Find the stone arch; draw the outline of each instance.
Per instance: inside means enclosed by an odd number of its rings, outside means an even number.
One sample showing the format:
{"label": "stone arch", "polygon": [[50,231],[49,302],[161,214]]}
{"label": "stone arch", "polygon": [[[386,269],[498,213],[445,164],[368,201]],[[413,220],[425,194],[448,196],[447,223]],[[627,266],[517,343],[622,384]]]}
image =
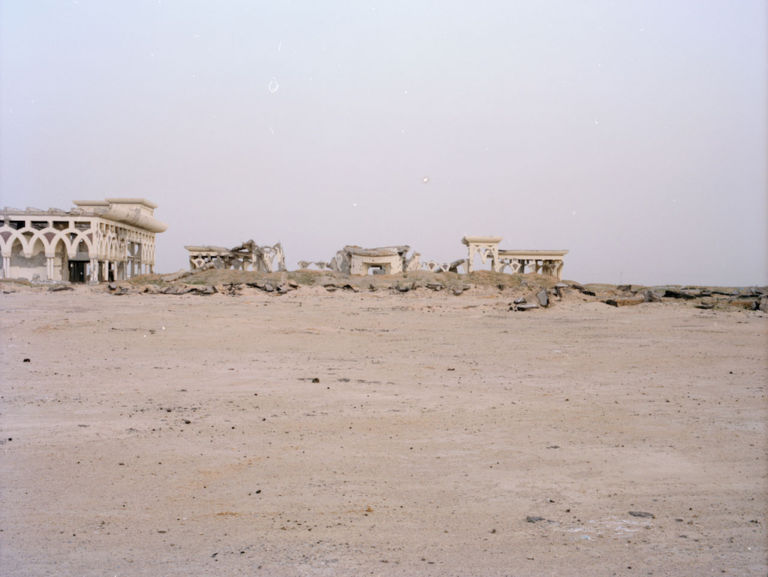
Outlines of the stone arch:
{"label": "stone arch", "polygon": [[[70,237],[68,242],[65,238],[65,244],[68,244],[68,249],[67,254],[70,259],[74,259],[82,242],[83,244],[84,242],[88,253],[91,258],[94,258],[94,252],[92,243],[84,231],[78,231],[75,237]],[[72,232],[70,229],[64,232]]]}
{"label": "stone arch", "polygon": [[[28,254],[30,258],[36,254],[41,253],[45,256],[47,247],[47,240],[42,235],[38,234],[33,234],[33,236],[29,239],[28,244]],[[39,242],[40,250],[38,251],[34,250],[38,247]]]}
{"label": "stone arch", "polygon": [[[41,234],[39,230],[33,228],[25,227],[16,231],[14,236],[18,239],[21,245],[21,251],[25,258],[32,258],[33,255],[38,242],[39,242],[42,247],[42,252],[45,253],[46,247],[49,245],[47,239]],[[10,253],[14,253],[12,249]]]}
{"label": "stone arch", "polygon": [[14,243],[18,240],[23,246],[23,241],[17,230],[13,230],[5,229],[0,237],[0,248],[4,257],[11,257]]}
{"label": "stone arch", "polygon": [[34,236],[17,235],[13,240],[11,244],[11,251],[9,265],[12,269],[23,269],[27,271],[38,271],[31,274],[40,278],[47,279],[47,261],[45,253],[45,244],[42,238]]}
{"label": "stone arch", "polygon": [[12,260],[15,258],[23,258],[25,249],[25,240],[21,235],[15,234],[9,239],[8,246],[8,255]]}

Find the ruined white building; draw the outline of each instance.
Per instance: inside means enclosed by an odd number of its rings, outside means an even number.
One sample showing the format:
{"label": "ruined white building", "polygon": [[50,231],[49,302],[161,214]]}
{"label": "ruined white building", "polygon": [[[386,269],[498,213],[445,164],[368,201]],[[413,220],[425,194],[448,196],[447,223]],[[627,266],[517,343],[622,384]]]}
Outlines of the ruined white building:
{"label": "ruined white building", "polygon": [[285,271],[285,255],[280,241],[272,246],[267,245],[259,246],[251,239],[239,245],[230,249],[223,247],[205,245],[201,246],[193,245],[184,246],[189,254],[189,262],[190,270],[204,270],[212,268],[220,269],[251,270],[262,272]]}
{"label": "ruined white building", "polygon": [[366,275],[370,273],[381,274],[397,274],[418,269],[420,255],[414,252],[409,258],[407,254],[410,249],[407,245],[367,249],[354,245],[349,245],[338,251],[329,264],[329,268],[335,271],[353,275]]}
{"label": "ruined white building", "polygon": [[504,272],[506,268],[510,268],[510,272],[519,274],[532,273],[555,277],[560,281],[562,277],[563,257],[569,250],[504,250],[498,248],[502,238],[498,237],[464,236],[461,241],[468,247],[468,257],[466,261],[466,272],[472,272],[475,257],[479,256],[483,264],[490,261],[492,270],[496,272]]}
{"label": "ruined white building", "polygon": [[6,207],[3,211],[0,232],[1,273],[3,278],[20,278],[45,281],[95,282],[127,279],[136,275],[154,272],[155,254],[155,234],[166,230],[167,226],[154,217],[155,204],[141,198],[114,198],[101,201],[74,201],[75,207],[68,211],[57,209],[42,210],[33,208],[21,210]]}

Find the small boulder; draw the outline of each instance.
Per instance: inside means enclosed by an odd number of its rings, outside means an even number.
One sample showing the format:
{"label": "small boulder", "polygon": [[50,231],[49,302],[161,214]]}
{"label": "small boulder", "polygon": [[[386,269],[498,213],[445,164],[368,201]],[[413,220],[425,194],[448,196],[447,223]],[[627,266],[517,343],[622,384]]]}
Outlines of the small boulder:
{"label": "small boulder", "polygon": [[698,295],[692,293],[684,290],[672,289],[669,288],[665,290],[663,297],[667,298],[671,298],[689,300],[696,298]]}
{"label": "small boulder", "polygon": [[510,308],[510,310],[515,311],[526,311],[540,308],[537,303],[524,303],[522,304],[515,305],[513,304]]}
{"label": "small boulder", "polygon": [[611,299],[605,299],[604,303],[614,307],[629,306],[637,305],[646,302],[645,296],[641,295],[636,296],[618,297]]}
{"label": "small boulder", "polygon": [[662,302],[662,298],[664,294],[664,291],[660,291],[652,289],[646,289],[643,294],[645,302]]}

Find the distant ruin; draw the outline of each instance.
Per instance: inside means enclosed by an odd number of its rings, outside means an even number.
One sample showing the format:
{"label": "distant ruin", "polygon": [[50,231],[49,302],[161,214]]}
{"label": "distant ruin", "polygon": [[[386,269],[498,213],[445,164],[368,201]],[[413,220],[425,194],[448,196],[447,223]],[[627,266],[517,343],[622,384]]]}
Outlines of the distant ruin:
{"label": "distant ruin", "polygon": [[561,281],[564,262],[563,258],[569,250],[503,250],[498,248],[502,238],[497,237],[464,236],[461,242],[466,245],[468,250],[468,257],[466,261],[466,272],[472,272],[474,267],[474,259],[478,255],[483,263],[490,261],[491,269],[495,272],[504,272],[508,267],[511,273],[516,274],[534,273],[554,277]]}
{"label": "distant ruin", "polygon": [[354,275],[382,274],[391,275],[422,269],[434,273],[448,272],[468,274],[475,270],[475,258],[478,257],[482,263],[489,263],[492,271],[500,273],[508,272],[514,274],[534,273],[562,279],[563,257],[569,252],[565,250],[514,250],[498,249],[503,237],[489,236],[464,236],[461,242],[467,246],[468,254],[466,258],[456,260],[449,263],[439,263],[433,260],[421,262],[419,253],[413,252],[409,257],[410,246],[405,245],[371,248],[365,248],[355,245],[347,245],[336,253],[329,263],[321,262],[299,261],[299,267],[303,269],[314,265],[321,269],[328,269],[345,274]]}
{"label": "distant ruin", "polygon": [[409,258],[408,254],[410,247],[406,245],[365,249],[355,245],[348,245],[336,253],[328,266],[332,270],[350,275],[385,274],[390,275],[419,269],[419,253],[413,253]]}
{"label": "distant ruin", "polygon": [[189,254],[189,262],[190,270],[204,270],[212,268],[219,269],[250,270],[261,272],[285,271],[285,255],[280,242],[270,246],[269,245],[259,246],[253,240],[249,240],[231,249],[214,246],[184,246]]}
{"label": "distant ruin", "polygon": [[[101,201],[74,201],[76,207],[68,211],[57,209],[42,210],[33,208],[22,210],[5,207],[0,225],[0,277],[28,279],[34,281],[104,282],[125,280],[137,275],[154,273],[155,235],[168,227],[154,217],[155,204],[140,198],[112,198]],[[497,236],[464,236],[461,241],[467,248],[467,257],[447,263],[432,261],[422,262],[420,252],[412,252],[409,244],[368,248],[347,244],[328,262],[298,261],[301,270],[313,266],[348,275],[361,276],[371,274],[398,275],[422,269],[430,272],[467,274],[475,271],[477,259],[495,272],[517,274],[534,273],[561,279],[565,250],[508,250],[498,248],[502,238]],[[231,248],[206,245],[187,245],[189,270],[227,269],[267,273],[286,271],[284,250],[280,242],[270,245],[258,245],[251,239]]]}

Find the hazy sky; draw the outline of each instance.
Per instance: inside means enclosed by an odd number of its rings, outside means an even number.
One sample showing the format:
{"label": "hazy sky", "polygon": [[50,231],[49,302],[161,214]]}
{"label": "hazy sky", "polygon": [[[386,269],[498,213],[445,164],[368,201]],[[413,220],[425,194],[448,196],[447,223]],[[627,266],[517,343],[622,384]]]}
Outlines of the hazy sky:
{"label": "hazy sky", "polygon": [[464,257],[463,234],[503,236],[502,248],[569,249],[564,277],[585,282],[768,284],[767,140],[766,0],[526,0],[237,1],[147,0],[0,0],[0,205],[70,208],[72,200],[138,195],[158,203],[157,217],[170,227],[158,237],[157,264],[162,273],[188,266],[183,244],[234,245],[252,237],[259,244],[283,243],[291,269],[298,260],[329,260],[342,245],[410,244],[426,259],[447,261]]}

